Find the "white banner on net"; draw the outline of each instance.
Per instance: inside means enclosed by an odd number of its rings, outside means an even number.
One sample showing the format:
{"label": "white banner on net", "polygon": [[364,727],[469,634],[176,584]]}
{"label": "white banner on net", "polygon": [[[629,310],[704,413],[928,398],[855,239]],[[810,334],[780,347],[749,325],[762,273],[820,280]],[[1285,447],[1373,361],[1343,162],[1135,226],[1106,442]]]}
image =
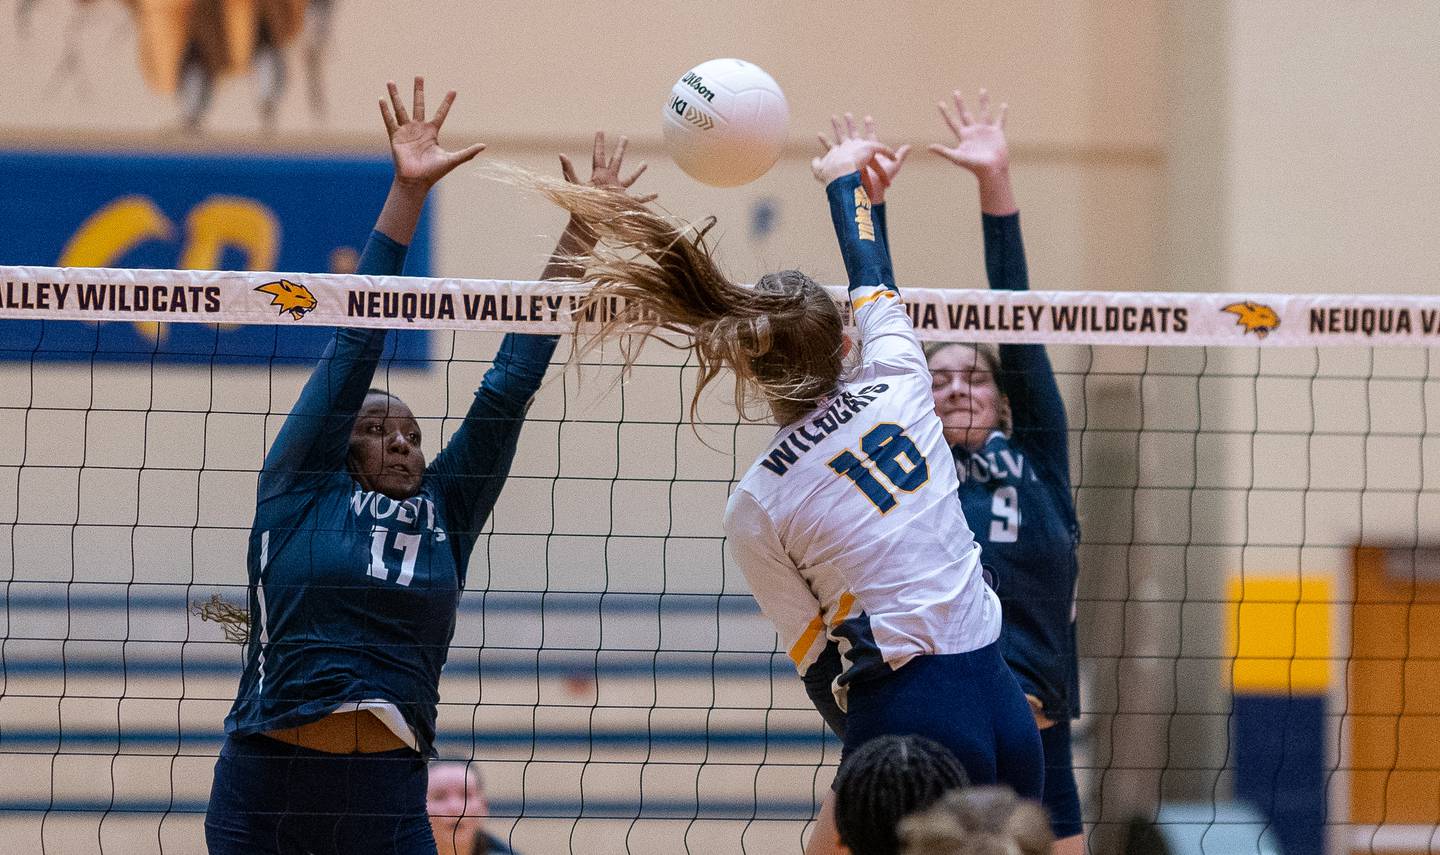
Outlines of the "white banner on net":
{"label": "white banner on net", "polygon": [[[247,324],[293,324],[358,327],[565,333],[572,329],[571,315],[586,286],[519,281],[248,272],[104,269],[0,266],[0,319]],[[1145,345],[1307,346],[1440,344],[1440,298],[1415,296],[1136,292],[1024,292],[905,288],[902,295],[920,337],[925,340]],[[613,304],[590,308],[587,320],[599,320],[619,307]],[[834,286],[831,293],[844,306],[845,289]]]}

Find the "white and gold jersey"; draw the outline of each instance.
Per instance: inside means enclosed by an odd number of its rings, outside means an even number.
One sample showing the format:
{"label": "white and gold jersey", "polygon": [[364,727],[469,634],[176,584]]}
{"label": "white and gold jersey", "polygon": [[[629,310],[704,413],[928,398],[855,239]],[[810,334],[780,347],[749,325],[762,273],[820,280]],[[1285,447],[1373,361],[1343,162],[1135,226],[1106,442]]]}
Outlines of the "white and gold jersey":
{"label": "white and gold jersey", "polygon": [[736,488],[727,507],[726,530],[731,552],[802,676],[832,640],[838,644],[843,670],[832,687],[843,710],[846,686],[876,669],[898,669],[916,655],[963,653],[994,643],[1000,634],[1000,602],[983,579],[979,550],[957,499],[957,477],[931,396],[930,377],[921,346],[896,291],[884,286],[852,289],[851,298],[862,347],[861,369],[823,407],[782,428]]}

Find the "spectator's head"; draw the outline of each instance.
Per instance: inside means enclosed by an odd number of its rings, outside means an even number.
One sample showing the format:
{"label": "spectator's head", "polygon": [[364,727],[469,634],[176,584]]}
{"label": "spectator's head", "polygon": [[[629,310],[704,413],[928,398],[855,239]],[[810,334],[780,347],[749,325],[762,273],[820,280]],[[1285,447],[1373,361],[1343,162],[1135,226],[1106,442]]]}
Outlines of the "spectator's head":
{"label": "spectator's head", "polygon": [[928,807],[948,791],[969,784],[968,777],[954,754],[935,741],[917,735],[895,736],[891,735],[870,740],[849,755],[841,765],[834,784],[836,825],[840,840],[853,855],[895,855],[898,851],[897,824],[905,816]]}
{"label": "spectator's head", "polygon": [[990,786],[971,788],[949,793],[926,809],[911,815],[899,823],[900,855],[1048,855],[1054,839],[1045,810],[1038,804],[1020,799],[1009,787]]}
{"label": "spectator's head", "polygon": [[437,762],[430,764],[427,793],[427,810],[439,853],[459,852],[468,855],[473,849],[477,835],[481,832],[484,818],[489,814],[480,774],[472,765],[462,762]]}

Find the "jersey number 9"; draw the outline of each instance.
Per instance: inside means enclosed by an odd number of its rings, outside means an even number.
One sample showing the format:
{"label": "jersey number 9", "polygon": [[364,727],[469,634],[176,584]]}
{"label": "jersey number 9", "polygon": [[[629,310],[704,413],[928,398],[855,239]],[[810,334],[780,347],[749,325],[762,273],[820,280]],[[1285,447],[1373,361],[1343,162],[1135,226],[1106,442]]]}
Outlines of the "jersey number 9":
{"label": "jersey number 9", "polygon": [[898,505],[896,491],[912,493],[928,481],[928,464],[916,445],[898,424],[882,423],[869,430],[861,439],[861,448],[866,458],[859,458],[847,448],[828,462],[829,467],[839,475],[849,478],[883,515]]}

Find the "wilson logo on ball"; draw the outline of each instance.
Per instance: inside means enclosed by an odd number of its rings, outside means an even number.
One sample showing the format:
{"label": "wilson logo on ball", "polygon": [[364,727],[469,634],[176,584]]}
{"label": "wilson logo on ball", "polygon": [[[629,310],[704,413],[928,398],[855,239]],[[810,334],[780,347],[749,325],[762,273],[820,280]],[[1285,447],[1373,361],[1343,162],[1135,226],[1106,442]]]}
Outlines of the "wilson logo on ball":
{"label": "wilson logo on ball", "polygon": [[689,72],[682,78],[682,82],[688,85],[709,102],[713,102],[714,98],[714,92],[705,86],[702,78],[693,72]]}

